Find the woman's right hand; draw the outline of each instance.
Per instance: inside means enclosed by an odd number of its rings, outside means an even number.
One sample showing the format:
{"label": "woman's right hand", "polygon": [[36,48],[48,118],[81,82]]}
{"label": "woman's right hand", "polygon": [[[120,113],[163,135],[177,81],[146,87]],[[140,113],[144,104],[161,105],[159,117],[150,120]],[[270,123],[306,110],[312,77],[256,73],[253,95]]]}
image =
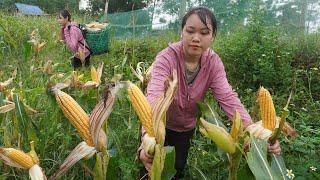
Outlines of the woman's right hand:
{"label": "woman's right hand", "polygon": [[149,172],[151,169],[153,160],[153,156],[148,155],[144,150],[143,147],[141,151],[140,150],[139,158],[144,165],[147,171]]}

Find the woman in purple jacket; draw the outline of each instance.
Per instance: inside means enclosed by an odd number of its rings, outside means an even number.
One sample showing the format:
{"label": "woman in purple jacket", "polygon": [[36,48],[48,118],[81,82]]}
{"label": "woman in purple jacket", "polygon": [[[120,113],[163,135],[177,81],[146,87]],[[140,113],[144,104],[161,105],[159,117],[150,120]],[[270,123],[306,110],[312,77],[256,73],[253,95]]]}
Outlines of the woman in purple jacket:
{"label": "woman in purple jacket", "polygon": [[80,31],[79,25],[75,22],[71,22],[71,14],[66,10],[62,10],[59,15],[58,19],[58,23],[59,23],[61,27],[61,31],[60,35],[61,41],[65,43],[74,54],[74,56],[72,59],[72,65],[74,69],[75,69],[82,66],[82,62],[81,62],[79,54],[80,52],[84,52],[85,56],[85,58],[84,62],[85,66],[89,66],[90,64],[90,49],[86,43],[81,30]]}
{"label": "woman in purple jacket", "polygon": [[[208,9],[204,7],[197,7],[190,10],[182,19],[181,34],[181,41],[176,43],[171,44],[157,55],[151,76],[152,76],[147,88],[147,98],[152,107],[157,97],[165,90],[164,82],[174,69],[177,71],[178,79],[178,89],[173,101],[167,112],[166,133],[165,145],[175,146],[176,155],[175,168],[177,172],[174,179],[178,179],[183,177],[183,170],[185,166],[191,139],[193,135],[196,124],[196,118],[198,111],[196,103],[203,100],[207,91],[211,90],[215,98],[230,120],[237,109],[239,111],[245,127],[251,123],[251,118],[228,82],[222,61],[218,55],[209,47],[214,40],[217,32],[217,22],[212,12]],[[146,169],[145,173],[150,170],[153,158],[146,154],[141,146],[139,149],[139,157]],[[281,150],[278,142],[268,147],[269,152],[279,154]],[[141,172],[140,176],[145,175]],[[141,134],[143,139],[144,133]]]}

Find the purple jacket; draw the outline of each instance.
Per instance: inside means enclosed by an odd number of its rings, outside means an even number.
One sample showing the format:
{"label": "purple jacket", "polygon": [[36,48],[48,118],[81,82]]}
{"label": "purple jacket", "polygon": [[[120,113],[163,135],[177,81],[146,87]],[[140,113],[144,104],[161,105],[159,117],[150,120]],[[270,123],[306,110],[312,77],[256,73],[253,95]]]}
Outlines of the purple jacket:
{"label": "purple jacket", "polygon": [[64,40],[67,45],[70,49],[75,55],[75,57],[79,58],[79,56],[75,54],[81,49],[86,51],[85,52],[86,58],[90,53],[90,51],[81,44],[85,44],[88,48],[89,47],[86,43],[83,36],[81,31],[78,27],[78,24],[72,21],[69,29],[68,26],[61,28],[61,39]]}
{"label": "purple jacket", "polygon": [[187,84],[184,77],[185,68],[184,64],[182,42],[179,42],[168,45],[170,46],[163,50],[157,55],[152,72],[152,77],[147,88],[147,98],[151,105],[153,106],[157,97],[164,91],[164,82],[168,76],[172,73],[173,69],[176,69],[178,77],[178,88],[177,93],[167,113],[167,120],[166,127],[169,129],[180,132],[188,131],[194,128],[196,124],[196,118],[198,111],[196,103],[203,100],[207,91],[210,89],[222,108],[230,119],[232,118],[236,110],[238,110],[245,125],[251,124],[251,118],[239,99],[237,93],[234,92],[228,82],[224,68],[224,66],[220,58],[213,50],[209,48],[202,54],[199,73],[192,84],[188,85]]}

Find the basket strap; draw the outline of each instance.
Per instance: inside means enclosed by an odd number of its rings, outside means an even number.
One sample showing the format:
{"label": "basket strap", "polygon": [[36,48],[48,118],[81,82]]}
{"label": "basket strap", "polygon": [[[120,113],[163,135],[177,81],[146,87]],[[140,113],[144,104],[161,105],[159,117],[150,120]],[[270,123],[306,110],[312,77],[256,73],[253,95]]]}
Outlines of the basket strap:
{"label": "basket strap", "polygon": [[79,43],[89,50],[91,56],[92,53],[93,55],[92,49],[91,51],[91,47],[90,49],[87,45],[83,45],[85,44],[80,41],[78,41]]}
{"label": "basket strap", "polygon": [[[92,55],[93,53],[91,49],[92,48],[90,48],[79,40],[78,42],[83,46],[88,49],[86,50],[89,50],[90,54],[88,55]],[[83,31],[79,26],[78,24],[78,26],[74,25],[70,25],[73,26],[77,27],[81,32]],[[85,42],[85,37],[83,37],[83,38]],[[83,35],[83,34],[82,33],[82,35]]]}

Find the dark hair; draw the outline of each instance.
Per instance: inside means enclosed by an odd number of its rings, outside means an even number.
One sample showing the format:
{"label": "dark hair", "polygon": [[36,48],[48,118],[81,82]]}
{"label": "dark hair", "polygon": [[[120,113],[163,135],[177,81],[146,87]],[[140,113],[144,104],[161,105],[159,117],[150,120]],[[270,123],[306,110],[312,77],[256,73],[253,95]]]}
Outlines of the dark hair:
{"label": "dark hair", "polygon": [[183,29],[185,25],[188,18],[193,14],[197,14],[200,19],[202,23],[206,25],[207,28],[208,26],[208,25],[206,21],[207,17],[208,18],[210,22],[211,20],[211,24],[213,32],[212,32],[214,37],[216,36],[217,30],[217,22],[215,17],[211,10],[205,7],[197,7],[190,9],[184,16],[182,20],[181,29]]}
{"label": "dark hair", "polygon": [[68,18],[68,21],[71,21],[71,15],[68,10],[64,10],[66,9],[60,11],[60,15],[65,18]]}

